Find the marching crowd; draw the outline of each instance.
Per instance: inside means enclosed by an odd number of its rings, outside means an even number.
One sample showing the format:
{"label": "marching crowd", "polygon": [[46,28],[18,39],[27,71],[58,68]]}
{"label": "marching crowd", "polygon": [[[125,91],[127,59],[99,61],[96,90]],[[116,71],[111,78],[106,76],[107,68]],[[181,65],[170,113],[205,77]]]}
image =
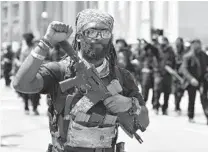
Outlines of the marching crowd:
{"label": "marching crowd", "polygon": [[[207,121],[208,126],[208,54],[206,54],[206,50],[203,50],[201,41],[197,39],[185,43],[182,37],[177,38],[174,44],[170,44],[166,36],[159,36],[153,39],[151,43],[143,39],[138,39],[138,43],[136,48],[134,48],[123,39],[117,39],[114,43],[117,54],[117,64],[122,67],[130,71],[134,76],[137,83],[141,86],[141,90],[144,100],[147,101],[149,94],[149,90],[153,89],[152,103],[152,107],[157,115],[161,109],[163,115],[168,115],[168,106],[170,94],[174,93],[175,106],[175,110],[180,116],[181,112],[180,103],[185,91],[188,91],[188,114],[189,122],[194,122],[194,110],[196,91],[200,91],[201,102]],[[11,76],[16,73],[23,62],[37,44],[32,33],[25,33],[19,49],[14,53],[10,44],[1,50],[1,77],[4,77],[6,86],[10,86],[11,80]],[[28,94],[17,92],[23,100],[25,104],[25,113],[29,115],[29,101],[31,101],[33,108],[34,115],[39,115],[38,108],[40,98],[40,94]],[[57,44],[48,54],[44,62],[61,60],[65,54],[64,50]],[[163,92],[164,96],[164,103],[161,105],[160,97]]]}
{"label": "marching crowd", "polygon": [[[208,55],[206,54],[206,50],[203,50],[201,41],[199,39],[195,39],[191,41],[187,45],[181,37],[177,38],[174,45],[171,45],[168,40],[166,36],[157,36],[159,38],[153,39],[151,43],[148,42],[143,39],[138,39],[139,41],[138,47],[133,52],[131,48],[124,39],[120,39],[116,41],[116,45],[118,60],[118,64],[132,72],[139,83],[141,85],[143,97],[146,102],[148,100],[149,90],[152,89],[153,91],[152,102],[152,106],[156,114],[158,114],[160,109],[161,109],[163,115],[168,115],[168,109],[169,97],[172,92],[174,94],[175,106],[175,110],[180,116],[181,112],[180,104],[183,94],[184,96],[184,91],[188,91],[188,114],[189,122],[194,122],[194,109],[195,103],[196,91],[200,91],[200,96],[201,102],[205,115],[207,119],[207,126],[208,124]],[[162,105],[161,104],[160,97],[163,92],[164,97],[164,101]]]}

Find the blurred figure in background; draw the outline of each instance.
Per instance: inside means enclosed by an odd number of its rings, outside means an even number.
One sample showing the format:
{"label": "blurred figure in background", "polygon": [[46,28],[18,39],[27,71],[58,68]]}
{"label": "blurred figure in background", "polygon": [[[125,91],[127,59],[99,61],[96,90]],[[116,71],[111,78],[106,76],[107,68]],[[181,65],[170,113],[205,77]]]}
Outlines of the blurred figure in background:
{"label": "blurred figure in background", "polygon": [[132,54],[129,48],[121,48],[119,52],[117,52],[118,58],[118,64],[119,66],[128,70],[133,74],[135,75],[135,71],[134,66],[131,62],[131,56]]}
{"label": "blurred figure in background", "polygon": [[5,80],[5,84],[6,86],[10,86],[11,81],[10,76],[11,78],[12,67],[13,63],[14,53],[13,53],[11,44],[9,44],[5,47],[7,48],[3,50],[2,55],[3,53],[2,58],[3,74]]}
{"label": "blurred figure in background", "polygon": [[[30,53],[35,46],[35,44],[33,42],[34,37],[32,33],[25,33],[24,35],[23,33],[22,48],[20,56],[20,62],[23,63],[24,61]],[[22,98],[23,98],[25,105],[25,113],[28,114],[29,114],[29,100],[31,100],[33,108],[33,111],[34,115],[39,115],[39,113],[37,109],[38,105],[39,105],[40,95],[38,94],[31,94],[19,93]]]}
{"label": "blurred figure in background", "polygon": [[207,75],[208,71],[208,57],[204,51],[202,51],[202,45],[200,40],[198,39],[196,39],[192,41],[191,46],[191,50],[187,53],[184,56],[182,64],[180,70],[189,83],[187,90],[188,92],[189,99],[188,108],[188,112],[189,122],[194,122],[194,115],[195,103],[196,91],[199,90],[200,92],[201,102],[207,121],[207,126],[208,124],[208,99],[207,95],[208,91],[208,79]]}
{"label": "blurred figure in background", "polygon": [[66,54],[64,50],[59,46],[61,45],[56,44],[52,50],[51,51],[49,56],[51,57],[49,57],[50,61],[60,61]]}
{"label": "blurred figure in background", "polygon": [[118,52],[123,48],[128,48],[128,46],[127,42],[123,39],[117,39],[116,41],[115,48],[116,52]]}
{"label": "blurred figure in background", "polygon": [[[142,92],[144,99],[144,100],[146,103],[148,99],[149,91],[152,87],[153,89],[154,83],[154,76],[155,72],[158,70],[158,60],[159,54],[158,49],[151,44],[149,43],[144,43],[146,44],[143,48],[143,50],[140,55],[139,57],[139,61],[141,65],[141,82]],[[153,100],[154,95],[153,95],[152,100],[152,105],[154,100]],[[154,92],[152,93],[154,94]]]}
{"label": "blurred figure in background", "polygon": [[208,56],[208,46],[205,46],[205,52]]}
{"label": "blurred figure in background", "polygon": [[159,101],[161,93],[164,93],[164,103],[162,106],[162,111],[163,115],[167,115],[167,110],[168,106],[169,96],[171,92],[172,87],[172,76],[166,71],[165,66],[167,65],[171,67],[173,69],[175,69],[175,54],[172,47],[169,44],[169,42],[167,38],[162,36],[158,38],[159,46],[159,57],[160,57],[158,65],[159,70],[155,75],[155,77],[154,82],[155,80],[154,87],[154,107],[156,114],[158,114],[160,105]]}
{"label": "blurred figure in background", "polygon": [[[175,44],[176,46],[175,50],[176,56],[175,55],[176,61],[176,71],[182,78],[182,75],[179,71],[179,69],[182,63],[183,56],[185,52],[185,48],[183,39],[180,37],[179,36],[176,40]],[[184,87],[179,80],[174,77],[173,76],[174,80],[174,89],[175,105],[175,110],[179,115],[181,112],[180,104],[181,100],[181,99],[184,93]]]}
{"label": "blurred figure in background", "polygon": [[190,41],[186,41],[185,40],[184,45],[185,52],[189,52],[189,51],[191,48],[191,42]]}
{"label": "blurred figure in background", "polygon": [[135,75],[135,70],[134,66],[131,62],[132,58],[132,55],[131,48],[124,39],[118,39],[116,40],[116,44],[115,46],[117,50],[116,49],[118,61],[118,66],[124,68],[128,70],[134,75]]}

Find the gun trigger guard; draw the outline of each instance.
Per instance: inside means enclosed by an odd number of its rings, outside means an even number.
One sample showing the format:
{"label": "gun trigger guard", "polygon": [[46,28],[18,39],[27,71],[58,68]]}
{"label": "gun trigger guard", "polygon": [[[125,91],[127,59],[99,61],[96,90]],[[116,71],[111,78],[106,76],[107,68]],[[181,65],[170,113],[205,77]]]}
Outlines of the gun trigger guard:
{"label": "gun trigger guard", "polygon": [[82,85],[81,85],[79,89],[81,92],[81,93],[86,94],[88,93],[88,90],[86,86]]}

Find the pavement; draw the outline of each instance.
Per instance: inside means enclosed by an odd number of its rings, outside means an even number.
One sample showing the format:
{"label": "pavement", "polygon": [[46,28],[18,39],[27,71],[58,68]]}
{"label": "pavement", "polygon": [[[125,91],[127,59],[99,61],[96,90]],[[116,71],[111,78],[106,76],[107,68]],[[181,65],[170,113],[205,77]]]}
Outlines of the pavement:
{"label": "pavement", "polygon": [[[151,101],[146,102],[149,109],[150,120],[150,124],[148,128],[144,133],[138,132],[141,136],[145,143],[139,144],[136,139],[132,139],[128,137],[120,128],[119,133],[118,141],[125,141],[125,148],[126,152],[183,152],[187,151],[192,152],[208,152],[208,127],[206,124],[206,120],[203,114],[202,107],[200,103],[199,95],[198,93],[196,98],[195,113],[195,119],[196,123],[189,123],[187,116],[187,101],[188,99],[186,92],[181,102],[182,112],[181,116],[178,116],[174,111],[174,104],[173,95],[171,95],[169,103],[169,116],[155,115],[151,108]],[[47,148],[48,144],[51,141],[49,132],[48,123],[47,111],[46,96],[42,94],[39,108],[40,116],[35,116],[32,112],[28,115],[24,115],[24,105],[22,100],[15,92],[12,88],[4,86],[4,81],[0,78],[0,98],[1,102],[0,107],[0,120],[1,118],[0,133],[1,137],[0,144],[0,152],[45,152]],[[152,93],[150,91],[150,95],[149,99],[151,100]]]}

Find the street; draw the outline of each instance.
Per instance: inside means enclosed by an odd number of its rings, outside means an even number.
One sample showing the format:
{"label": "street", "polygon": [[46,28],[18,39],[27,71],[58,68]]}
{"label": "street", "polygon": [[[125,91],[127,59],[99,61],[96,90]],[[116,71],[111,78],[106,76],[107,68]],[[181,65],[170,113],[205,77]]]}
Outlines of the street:
{"label": "street", "polygon": [[[182,115],[178,116],[174,111],[174,104],[173,95],[171,95],[169,102],[169,116],[156,115],[153,113],[152,108],[150,104],[152,94],[150,94],[149,100],[147,105],[149,109],[150,120],[150,124],[146,132],[142,133],[138,132],[141,136],[144,141],[144,144],[139,144],[136,139],[132,139],[125,134],[122,130],[119,130],[120,135],[119,136],[118,141],[125,141],[125,148],[126,152],[196,152],[208,152],[208,126],[204,124],[206,124],[206,120],[203,113],[199,98],[199,94],[197,94],[197,98],[195,108],[195,117],[196,123],[190,124],[186,115],[187,107],[187,94],[186,92],[184,97],[183,97],[181,105],[182,109]],[[24,114],[24,109],[23,102],[20,97],[16,94],[14,90],[5,86],[3,81],[1,78],[0,83],[0,95],[1,103],[0,107],[1,125],[0,131],[1,137],[1,146],[0,148],[1,152],[45,152],[50,141],[50,135],[48,125],[47,110],[46,97],[43,95],[41,98],[40,106],[39,108],[40,116],[34,116],[31,112],[29,116]]]}

